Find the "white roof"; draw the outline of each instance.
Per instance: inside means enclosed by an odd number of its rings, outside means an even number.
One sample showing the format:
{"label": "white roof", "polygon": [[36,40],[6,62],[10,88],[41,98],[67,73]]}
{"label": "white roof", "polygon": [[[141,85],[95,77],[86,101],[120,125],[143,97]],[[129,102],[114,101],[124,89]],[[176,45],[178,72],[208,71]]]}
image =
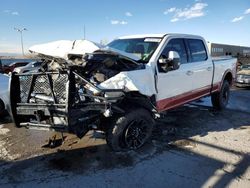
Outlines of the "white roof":
{"label": "white roof", "polygon": [[118,37],[118,39],[128,39],[143,38],[162,38],[166,35],[171,36],[176,36],[186,38],[186,37],[189,38],[189,37],[192,38],[197,38],[204,39],[201,36],[188,34],[174,33],[164,33],[162,34],[145,34],[133,35]]}
{"label": "white roof", "polygon": [[118,39],[125,39],[140,38],[160,38],[164,37],[165,34],[141,34],[137,35],[132,35],[126,36],[118,37]]}

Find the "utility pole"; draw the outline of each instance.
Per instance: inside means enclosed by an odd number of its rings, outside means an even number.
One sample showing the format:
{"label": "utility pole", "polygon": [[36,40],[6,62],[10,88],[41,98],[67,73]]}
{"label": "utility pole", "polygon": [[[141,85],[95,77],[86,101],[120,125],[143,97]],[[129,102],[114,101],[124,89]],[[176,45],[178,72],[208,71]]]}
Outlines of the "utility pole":
{"label": "utility pole", "polygon": [[20,33],[21,38],[21,42],[22,54],[24,57],[24,53],[23,42],[23,37],[22,32],[24,31],[28,31],[26,30],[28,29],[24,28],[19,29],[21,28],[15,28],[13,29]]}

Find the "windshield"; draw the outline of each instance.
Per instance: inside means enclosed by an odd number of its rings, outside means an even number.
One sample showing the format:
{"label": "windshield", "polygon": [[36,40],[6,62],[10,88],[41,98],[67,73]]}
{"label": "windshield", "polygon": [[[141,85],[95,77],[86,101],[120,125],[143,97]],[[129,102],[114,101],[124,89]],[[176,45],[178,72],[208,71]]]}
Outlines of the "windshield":
{"label": "windshield", "polygon": [[118,39],[113,41],[107,45],[109,47],[132,54],[140,58],[140,60],[144,62],[145,63],[147,63],[151,57],[158,46],[161,40],[161,38],[140,38],[138,39]]}

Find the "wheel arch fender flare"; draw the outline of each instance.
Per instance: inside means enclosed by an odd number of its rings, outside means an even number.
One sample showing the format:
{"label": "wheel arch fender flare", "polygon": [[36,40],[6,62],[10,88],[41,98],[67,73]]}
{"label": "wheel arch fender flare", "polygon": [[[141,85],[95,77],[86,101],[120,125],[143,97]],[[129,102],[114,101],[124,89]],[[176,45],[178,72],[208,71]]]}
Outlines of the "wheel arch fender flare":
{"label": "wheel arch fender flare", "polygon": [[229,82],[230,86],[232,86],[234,79],[233,75],[232,70],[228,69],[224,72],[220,85],[219,86],[219,91],[220,91],[224,81],[227,80]]}
{"label": "wheel arch fender flare", "polygon": [[144,96],[139,93],[134,92],[128,93],[126,99],[125,97],[123,102],[127,105],[121,107],[121,108],[126,110],[126,108],[136,108],[138,107],[143,108],[147,110],[153,114],[154,109],[156,109],[155,104],[155,96],[149,97]]}

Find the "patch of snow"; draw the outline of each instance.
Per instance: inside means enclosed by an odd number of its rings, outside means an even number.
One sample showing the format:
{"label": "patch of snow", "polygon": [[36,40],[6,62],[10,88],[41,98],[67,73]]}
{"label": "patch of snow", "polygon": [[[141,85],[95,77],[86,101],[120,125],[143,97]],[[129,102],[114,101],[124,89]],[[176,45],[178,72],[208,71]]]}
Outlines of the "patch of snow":
{"label": "patch of snow", "polygon": [[6,135],[10,130],[8,128],[4,128],[0,127],[0,135]]}
{"label": "patch of snow", "polygon": [[4,159],[5,161],[8,160],[6,161],[11,161],[16,159],[22,155],[19,154],[11,155],[7,149],[5,145],[7,143],[3,141],[0,141],[0,159]]}

